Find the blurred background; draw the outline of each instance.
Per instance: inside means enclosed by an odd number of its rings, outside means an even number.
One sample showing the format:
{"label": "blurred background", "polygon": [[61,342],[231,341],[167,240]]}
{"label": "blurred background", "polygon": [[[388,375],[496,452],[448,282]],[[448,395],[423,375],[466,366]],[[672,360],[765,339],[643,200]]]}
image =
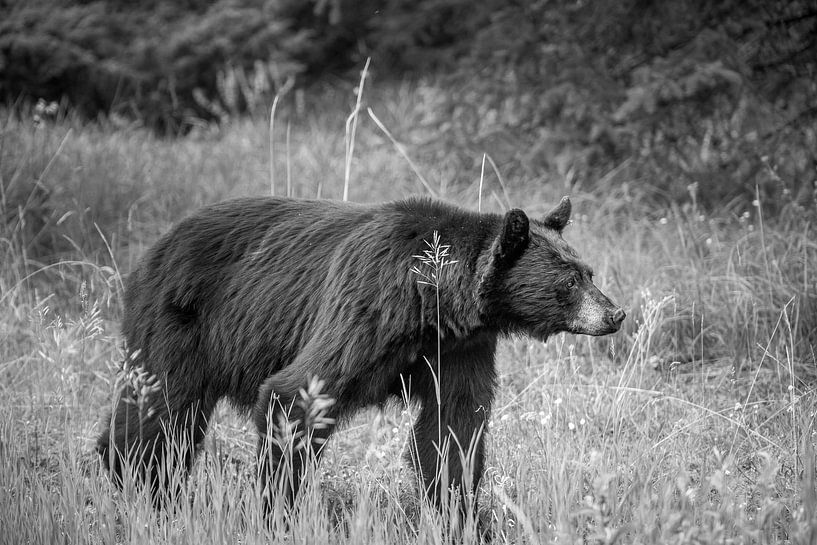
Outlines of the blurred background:
{"label": "blurred background", "polygon": [[370,56],[373,93],[392,93],[395,82],[422,84],[413,101],[421,106],[412,129],[426,129],[412,139],[414,153],[450,166],[447,182],[456,183],[466,171],[477,168],[486,151],[509,177],[557,173],[570,185],[586,188],[638,180],[638,191],[663,204],[685,197],[693,183],[699,205],[736,208],[736,200],[768,197],[767,203],[793,201],[813,209],[817,168],[817,6],[812,1],[606,0],[587,1],[423,0],[187,0],[178,2],[103,0],[4,0],[0,5],[0,97],[8,108],[25,112],[42,99],[53,116],[71,114],[128,127],[139,126],[171,138],[246,114],[264,119],[276,94],[283,95],[282,111],[295,111],[294,97],[300,93],[323,94],[341,89],[350,97],[363,64]]}

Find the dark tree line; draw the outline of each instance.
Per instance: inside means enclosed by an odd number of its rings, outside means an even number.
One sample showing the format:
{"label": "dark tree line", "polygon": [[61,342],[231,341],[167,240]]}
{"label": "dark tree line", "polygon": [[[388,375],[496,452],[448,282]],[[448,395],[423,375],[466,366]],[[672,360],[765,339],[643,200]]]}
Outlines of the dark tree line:
{"label": "dark tree line", "polygon": [[[38,99],[54,100],[89,117],[116,114],[164,132],[176,133],[195,123],[269,106],[273,94],[360,66],[371,55],[379,78],[433,77],[458,91],[435,112],[443,129],[431,149],[462,150],[464,166],[498,134],[511,145],[499,158],[533,172],[543,166],[598,177],[628,157],[639,156],[628,176],[653,176],[657,190],[686,191],[687,186],[714,176],[723,183],[705,185],[715,199],[727,199],[782,178],[791,180],[799,199],[812,199],[807,190],[815,176],[814,123],[817,104],[817,4],[809,0],[675,0],[604,0],[563,2],[519,0],[189,0],[176,2],[107,0],[0,0],[0,99],[11,105],[30,104]],[[777,156],[785,171],[769,174],[763,158]]]}

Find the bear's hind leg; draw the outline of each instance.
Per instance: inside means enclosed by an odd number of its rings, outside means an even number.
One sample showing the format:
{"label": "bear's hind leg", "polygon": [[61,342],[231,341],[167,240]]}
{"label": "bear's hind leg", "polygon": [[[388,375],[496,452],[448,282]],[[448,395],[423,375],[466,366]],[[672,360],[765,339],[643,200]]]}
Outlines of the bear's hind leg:
{"label": "bear's hind leg", "polygon": [[149,484],[154,503],[157,507],[161,506],[166,498],[177,495],[195,460],[196,452],[206,433],[208,422],[217,400],[208,395],[194,396],[187,392],[182,396],[163,388],[137,396],[131,385],[124,387],[116,399],[111,418],[107,422],[107,427],[97,440],[97,448],[106,469],[110,470],[116,483],[121,487],[125,473],[129,474],[142,484]]}
{"label": "bear's hind leg", "polygon": [[324,445],[335,428],[335,409],[330,405],[322,407],[313,401],[312,405],[301,398],[300,391],[307,388],[307,379],[297,365],[291,365],[265,381],[260,390],[253,417],[259,436],[257,453],[259,484],[263,489],[265,508],[270,513],[276,492],[282,494],[288,506],[292,506],[298,494],[301,482],[311,464],[316,464],[320,457]]}

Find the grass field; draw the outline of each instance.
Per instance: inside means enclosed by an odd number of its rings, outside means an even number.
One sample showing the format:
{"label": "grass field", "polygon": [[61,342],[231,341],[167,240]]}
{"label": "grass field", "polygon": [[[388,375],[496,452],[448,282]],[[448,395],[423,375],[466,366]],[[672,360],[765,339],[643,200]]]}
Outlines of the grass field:
{"label": "grass field", "polygon": [[[493,170],[465,172],[450,164],[432,164],[415,155],[413,167],[370,117],[360,114],[349,178],[351,200],[380,202],[431,189],[441,197],[476,209],[483,177],[482,209],[500,211],[511,204],[540,215],[570,192],[575,215],[564,236],[594,268],[598,285],[629,312],[621,333],[600,339],[559,334],[545,345],[522,338],[504,341],[499,350],[500,386],[490,426],[487,466],[479,501],[499,543],[817,543],[817,494],[815,490],[817,299],[817,233],[813,214],[792,202],[737,205],[712,216],[699,207],[693,186],[688,200],[657,209],[639,196],[640,179],[589,194],[569,189],[558,176],[501,180]],[[117,492],[101,469],[93,448],[122,360],[119,332],[122,278],[159,234],[195,207],[233,196],[266,194],[270,192],[268,120],[237,120],[220,130],[202,130],[180,140],[161,140],[137,128],[82,123],[70,118],[39,123],[4,114],[0,131],[0,434],[0,543],[455,543],[442,518],[420,500],[415,478],[400,458],[410,427],[412,407],[366,411],[335,436],[293,519],[277,513],[271,531],[264,527],[254,484],[254,429],[227,406],[220,407],[188,487],[190,494],[169,513],[154,511],[144,493],[130,487]],[[344,185],[347,103],[307,103],[303,112],[282,111],[275,127],[276,192],[339,199]],[[413,142],[422,140],[422,108],[412,103],[412,93],[402,89],[375,103],[374,112],[411,157]],[[473,526],[467,528],[465,543],[477,541]]]}

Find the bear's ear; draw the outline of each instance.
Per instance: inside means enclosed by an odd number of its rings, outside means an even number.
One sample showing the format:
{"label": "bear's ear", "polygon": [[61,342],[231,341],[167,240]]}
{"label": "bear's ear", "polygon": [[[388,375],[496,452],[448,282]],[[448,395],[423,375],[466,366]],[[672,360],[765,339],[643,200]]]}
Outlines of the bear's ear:
{"label": "bear's ear", "polygon": [[484,261],[479,265],[477,291],[477,297],[480,306],[486,304],[491,293],[495,291],[495,284],[502,275],[502,271],[509,269],[527,248],[530,240],[529,219],[523,211],[518,209],[514,209],[507,212],[502,221],[501,231],[492,243]]}
{"label": "bear's ear", "polygon": [[529,220],[524,211],[517,209],[512,209],[504,215],[502,231],[498,239],[498,244],[495,250],[495,258],[502,262],[507,262],[516,258],[524,251],[528,244],[529,240]]}
{"label": "bear's ear", "polygon": [[569,198],[566,196],[561,199],[559,204],[545,217],[543,221],[546,227],[553,229],[560,233],[569,222],[572,207]]}

